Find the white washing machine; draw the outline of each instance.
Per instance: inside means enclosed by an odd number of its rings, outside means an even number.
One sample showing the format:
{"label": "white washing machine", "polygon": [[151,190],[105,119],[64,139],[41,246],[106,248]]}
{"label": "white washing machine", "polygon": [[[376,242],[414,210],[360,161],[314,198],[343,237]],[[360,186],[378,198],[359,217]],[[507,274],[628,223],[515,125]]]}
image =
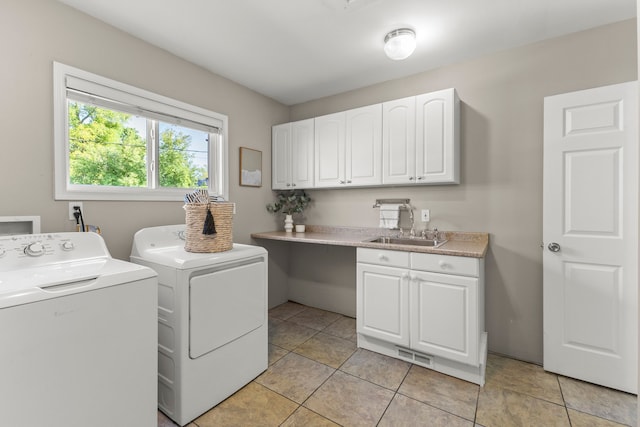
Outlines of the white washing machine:
{"label": "white washing machine", "polygon": [[156,314],[157,286],[156,273],[149,268],[111,258],[102,238],[94,233],[53,233],[5,236],[0,238],[0,425],[26,427],[157,426],[157,318]]}
{"label": "white washing machine", "polygon": [[268,366],[267,307],[267,253],[264,248],[248,245],[234,244],[232,250],[219,253],[191,253],[184,250],[184,224],[141,229],[135,234],[130,261],[153,268],[158,274],[158,408],[182,427],[244,386],[265,370]]}

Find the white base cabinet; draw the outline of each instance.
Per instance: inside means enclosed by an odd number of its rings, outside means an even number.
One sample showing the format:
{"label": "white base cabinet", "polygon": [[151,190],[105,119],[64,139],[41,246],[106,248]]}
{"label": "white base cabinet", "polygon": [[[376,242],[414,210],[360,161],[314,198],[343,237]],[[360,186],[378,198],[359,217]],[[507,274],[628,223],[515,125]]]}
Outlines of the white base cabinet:
{"label": "white base cabinet", "polygon": [[484,381],[487,347],[484,325],[484,259],[431,254],[357,248],[357,322],[358,346],[417,364],[482,385]]}

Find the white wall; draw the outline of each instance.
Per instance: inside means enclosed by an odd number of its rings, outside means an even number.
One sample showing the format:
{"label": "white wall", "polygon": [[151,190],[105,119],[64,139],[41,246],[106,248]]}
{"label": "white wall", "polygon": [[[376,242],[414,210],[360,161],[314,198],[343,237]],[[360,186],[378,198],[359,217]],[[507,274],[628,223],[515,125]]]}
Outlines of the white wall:
{"label": "white wall", "polygon": [[[276,219],[263,208],[272,198],[270,187],[270,125],[288,120],[289,109],[279,103],[176,57],[62,4],[52,0],[3,0],[0,4],[0,31],[2,63],[0,70],[3,91],[0,100],[2,131],[2,153],[0,162],[0,215],[41,215],[43,232],[75,230],[75,223],[68,220],[68,202],[53,200],[52,61],[57,61],[229,116],[229,131],[230,199],[237,203],[237,214],[234,219],[234,236],[236,241],[248,243],[251,231],[274,229]],[[100,226],[113,257],[128,259],[134,232],[143,227],[166,224],[184,223],[184,213],[181,202],[105,202],[83,201],[86,222]],[[239,146],[263,151],[263,172],[267,178],[262,188],[240,187],[238,183]]]}
{"label": "white wall", "polygon": [[[638,65],[638,69],[640,69],[640,20],[637,20],[636,27],[637,46],[637,50],[638,56],[637,55]],[[640,400],[638,400],[637,421],[637,425],[640,425]],[[638,376],[639,374],[638,383],[638,388],[640,391],[640,356],[638,358]],[[636,11],[640,10],[640,0],[637,0],[636,5]],[[638,332],[640,337],[640,316],[638,322]],[[640,339],[638,339],[638,343],[639,347],[638,354],[640,355]],[[640,292],[638,295],[639,300],[638,304],[640,307]],[[640,123],[640,111],[638,119]],[[640,242],[638,242],[639,246],[640,249]],[[640,277],[640,274],[637,276]],[[639,101],[640,104],[640,98]]]}

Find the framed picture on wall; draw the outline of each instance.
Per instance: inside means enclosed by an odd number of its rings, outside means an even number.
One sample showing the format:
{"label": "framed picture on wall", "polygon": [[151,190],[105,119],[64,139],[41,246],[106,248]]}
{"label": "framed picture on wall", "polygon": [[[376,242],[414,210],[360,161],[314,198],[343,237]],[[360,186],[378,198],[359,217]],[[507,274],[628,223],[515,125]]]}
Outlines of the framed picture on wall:
{"label": "framed picture on wall", "polygon": [[262,187],[262,152],[260,151],[244,147],[240,147],[240,186]]}

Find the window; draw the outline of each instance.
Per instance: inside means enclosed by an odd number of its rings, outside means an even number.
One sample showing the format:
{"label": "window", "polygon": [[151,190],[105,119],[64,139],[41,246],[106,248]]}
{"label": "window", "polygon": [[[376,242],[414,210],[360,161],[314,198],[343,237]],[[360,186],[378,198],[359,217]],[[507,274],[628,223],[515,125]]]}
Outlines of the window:
{"label": "window", "polygon": [[55,152],[55,199],[104,200],[182,200],[188,189],[206,188],[211,195],[219,195],[228,200],[228,175],[226,131],[228,120],[226,116],[146,91],[71,67],[54,62],[54,130]]}

